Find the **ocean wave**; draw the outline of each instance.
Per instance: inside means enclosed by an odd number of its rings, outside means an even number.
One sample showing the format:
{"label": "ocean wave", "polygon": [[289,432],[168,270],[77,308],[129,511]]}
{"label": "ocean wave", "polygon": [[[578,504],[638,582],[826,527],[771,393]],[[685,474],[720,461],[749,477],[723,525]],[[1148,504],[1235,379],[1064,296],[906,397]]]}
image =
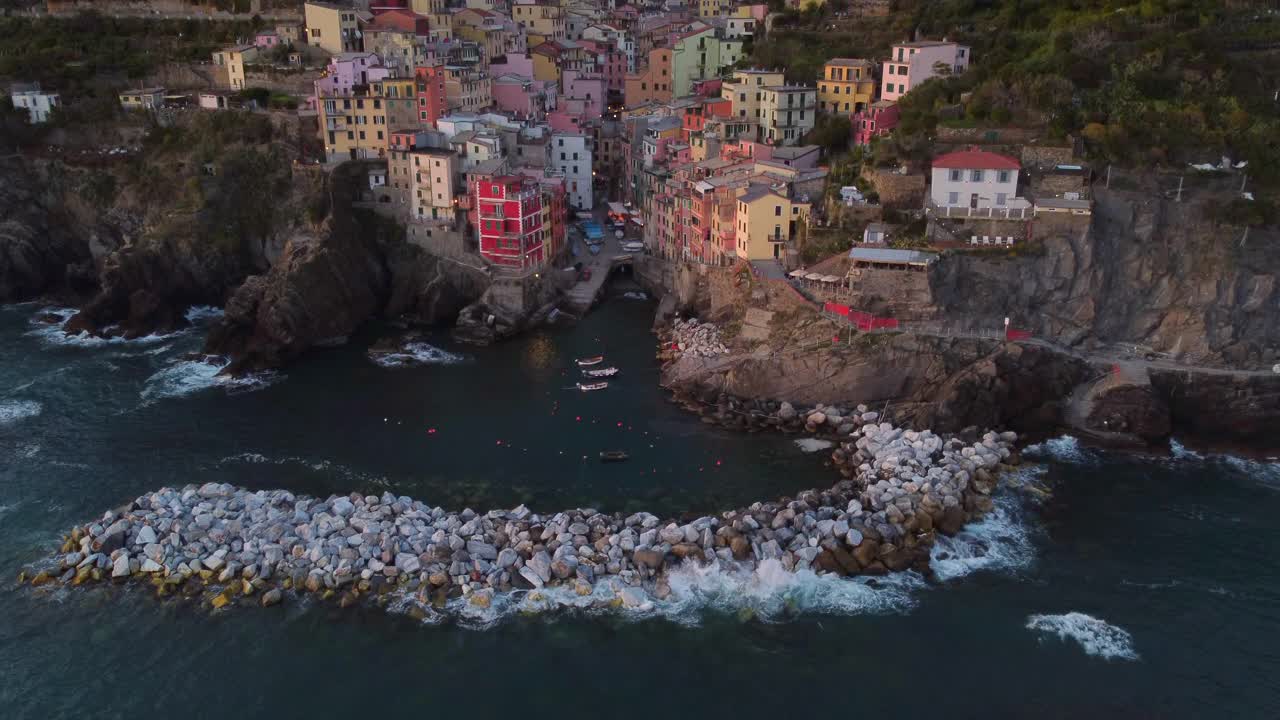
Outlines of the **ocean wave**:
{"label": "ocean wave", "polygon": [[370,359],[379,366],[387,368],[405,367],[423,365],[448,365],[460,363],[466,360],[465,356],[449,352],[424,342],[409,342],[404,345],[399,352],[387,353],[369,353]]}
{"label": "ocean wave", "polygon": [[185,319],[190,323],[198,325],[222,318],[225,314],[222,308],[211,306],[190,306],[185,313]]}
{"label": "ocean wave", "polygon": [[1175,440],[1170,440],[1170,460],[1175,463],[1196,463],[1223,467],[1271,487],[1280,488],[1280,463],[1271,458],[1265,459],[1249,458],[1231,454],[1203,453],[1191,450]]}
{"label": "ocean wave", "polygon": [[1039,443],[1028,446],[1022,451],[1023,456],[1033,458],[1056,461],[1062,463],[1087,465],[1096,463],[1098,458],[1093,452],[1082,447],[1078,439],[1068,434],[1060,437],[1049,439]]}
{"label": "ocean wave", "polygon": [[1023,517],[1023,512],[1013,497],[1003,496],[996,499],[994,509],[977,522],[967,525],[954,537],[938,536],[931,552],[931,566],[939,580],[948,581],[963,577],[978,571],[1016,571],[1029,567],[1035,556],[1030,529]]}
{"label": "ocean wave", "polygon": [[[44,343],[50,345],[86,348],[128,344],[145,345],[161,342],[171,339],[176,333],[164,334],[152,334],[135,338],[113,337],[100,337],[84,332],[72,336],[64,330],[66,323],[79,311],[73,308],[54,307],[42,309],[29,320],[33,328],[25,334],[38,338]],[[52,315],[60,319],[57,323],[45,322],[42,317]]]}
{"label": "ocean wave", "polygon": [[621,297],[630,300],[638,300],[642,301],[650,299],[649,298],[648,294],[642,291],[630,291],[622,293]]}
{"label": "ocean wave", "polygon": [[835,444],[831,441],[815,438],[803,438],[793,441],[803,452],[812,453],[831,448]]}
{"label": "ocean wave", "polygon": [[916,605],[915,592],[926,587],[922,578],[913,572],[873,579],[863,578],[853,579],[817,574],[809,570],[787,572],[778,560],[764,560],[753,570],[739,565],[716,562],[706,565],[686,562],[666,573],[671,593],[662,599],[613,578],[594,584],[589,594],[579,596],[572,585],[494,594],[486,603],[478,604],[465,597],[448,601],[442,614],[411,595],[403,595],[388,605],[392,612],[403,613],[415,605],[422,609],[425,623],[437,624],[451,618],[464,628],[487,631],[512,617],[561,613],[575,613],[590,616],[607,615],[634,621],[658,618],[686,626],[698,626],[708,614],[736,616],[741,621],[784,622],[802,615],[862,615],[906,612]]}
{"label": "ocean wave", "polygon": [[36,401],[24,400],[0,401],[0,426],[13,424],[24,419],[40,415],[43,410],[42,404]]}
{"label": "ocean wave", "polygon": [[201,360],[183,359],[172,362],[169,366],[155,373],[147,379],[140,394],[145,403],[151,403],[161,399],[182,397],[208,389],[218,387],[223,388],[230,393],[248,392],[264,388],[283,378],[280,374],[271,372],[259,373],[243,377],[233,377],[220,374],[230,362],[217,358],[209,358]]}
{"label": "ocean wave", "polygon": [[1133,646],[1132,636],[1126,631],[1087,614],[1076,612],[1070,612],[1065,614],[1051,615],[1030,615],[1025,626],[1031,630],[1042,633],[1056,634],[1062,640],[1075,640],[1087,654],[1108,660],[1117,659],[1136,661],[1140,658]]}

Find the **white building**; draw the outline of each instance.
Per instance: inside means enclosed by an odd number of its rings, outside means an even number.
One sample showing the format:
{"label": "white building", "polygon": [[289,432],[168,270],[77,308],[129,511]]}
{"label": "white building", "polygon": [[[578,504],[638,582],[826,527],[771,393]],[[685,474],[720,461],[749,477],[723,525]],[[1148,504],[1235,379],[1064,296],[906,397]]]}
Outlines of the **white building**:
{"label": "white building", "polygon": [[58,93],[42,91],[38,82],[30,84],[16,84],[11,87],[11,100],[14,107],[27,110],[29,122],[36,124],[48,122],[52,110],[60,105],[60,98]]}
{"label": "white building", "polygon": [[881,79],[881,100],[896,101],[912,89],[927,80],[939,75],[958,75],[968,67],[971,59],[970,47],[947,41],[926,41],[893,45],[889,60],[883,63]]}
{"label": "white building", "polygon": [[932,167],[931,203],[940,210],[952,215],[956,209],[965,215],[974,210],[1022,210],[1029,206],[1026,200],[1017,196],[1020,162],[1014,158],[986,151],[971,149],[942,155],[934,159]]}
{"label": "white building", "polygon": [[551,166],[565,177],[566,188],[571,206],[576,210],[591,210],[593,206],[593,181],[591,139],[586,135],[574,133],[554,133],[552,137],[551,150]]}

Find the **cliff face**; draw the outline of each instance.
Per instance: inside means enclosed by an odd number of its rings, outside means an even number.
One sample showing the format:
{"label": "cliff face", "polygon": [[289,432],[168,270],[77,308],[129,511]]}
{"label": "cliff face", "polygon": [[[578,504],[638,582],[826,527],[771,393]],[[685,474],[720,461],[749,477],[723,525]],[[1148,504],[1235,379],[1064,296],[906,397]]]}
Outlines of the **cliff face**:
{"label": "cliff face", "polygon": [[[445,262],[407,244],[397,226],[366,211],[352,212],[344,202],[338,202],[316,234],[297,234],[289,240],[279,260],[266,273],[249,277],[228,301],[224,317],[211,329],[204,352],[232,357],[228,372],[239,373],[282,367],[315,345],[342,340],[373,316],[408,317],[427,324],[453,319],[461,308],[484,290],[482,279],[450,271]],[[337,169],[332,176],[334,198],[350,197],[362,174],[358,166]]]}
{"label": "cliff face", "polygon": [[1035,230],[1044,253],[1003,259],[970,254],[950,254],[937,263],[930,277],[934,305],[948,320],[1012,318],[1014,324],[1067,345],[1086,348],[1115,343],[1137,344],[1194,364],[1224,364],[1236,367],[1262,368],[1280,361],[1280,256],[1270,250],[1275,238],[1256,232],[1241,245],[1242,229],[1213,224],[1206,218],[1212,209],[1204,202],[1176,202],[1099,189],[1091,225],[1037,220]]}

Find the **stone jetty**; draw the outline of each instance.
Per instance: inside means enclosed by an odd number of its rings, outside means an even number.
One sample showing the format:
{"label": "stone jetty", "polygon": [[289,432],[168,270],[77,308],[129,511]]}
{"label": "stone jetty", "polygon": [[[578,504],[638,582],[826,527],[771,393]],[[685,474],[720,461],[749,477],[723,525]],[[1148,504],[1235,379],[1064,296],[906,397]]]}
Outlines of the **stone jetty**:
{"label": "stone jetty", "polygon": [[24,570],[19,579],[37,585],[60,583],[76,586],[104,582],[149,582],[158,594],[198,597],[215,609],[234,604],[275,605],[301,593],[312,593],[341,607],[407,601],[409,615],[426,617],[430,608],[488,608],[498,594],[523,591],[529,597],[557,587],[609,607],[644,607],[671,594],[666,572],[683,563],[709,563],[749,570],[774,561],[785,570],[867,576],[912,569],[928,575],[929,550],[936,533],[953,534],[989,508],[999,471],[1018,462],[1013,433],[986,433],[970,442],[866,421],[854,428],[833,451],[832,458],[845,477],[832,487],[690,520],[665,519],[649,513],[611,514],[584,507],[545,515],[521,506],[508,510],[452,511],[388,492],[315,498],[282,491],[252,491],[224,484],[162,488],[70,531],[56,554],[41,567]]}

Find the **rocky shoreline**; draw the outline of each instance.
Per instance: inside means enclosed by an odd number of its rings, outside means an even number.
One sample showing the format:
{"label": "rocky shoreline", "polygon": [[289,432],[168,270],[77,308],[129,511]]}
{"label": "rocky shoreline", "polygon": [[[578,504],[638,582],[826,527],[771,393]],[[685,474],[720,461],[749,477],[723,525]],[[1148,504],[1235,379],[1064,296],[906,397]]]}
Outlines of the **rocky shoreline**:
{"label": "rocky shoreline", "polygon": [[152,583],[158,596],[197,598],[215,609],[244,602],[270,606],[308,592],[340,606],[396,604],[418,619],[450,609],[484,610],[507,592],[537,604],[556,588],[595,606],[644,609],[671,596],[668,573],[688,562],[756,572],[769,567],[842,576],[873,576],[911,569],[929,577],[929,552],[937,533],[953,534],[992,507],[990,497],[1001,471],[1019,462],[1013,433],[987,433],[975,443],[868,422],[856,428],[832,454],[845,477],[833,487],[682,522],[641,512],[626,516],[582,508],[544,515],[527,509],[453,512],[391,493],[310,498],[282,490],[255,492],[225,484],[162,488],[70,531],[47,564],[22,571],[18,580],[35,584]]}

